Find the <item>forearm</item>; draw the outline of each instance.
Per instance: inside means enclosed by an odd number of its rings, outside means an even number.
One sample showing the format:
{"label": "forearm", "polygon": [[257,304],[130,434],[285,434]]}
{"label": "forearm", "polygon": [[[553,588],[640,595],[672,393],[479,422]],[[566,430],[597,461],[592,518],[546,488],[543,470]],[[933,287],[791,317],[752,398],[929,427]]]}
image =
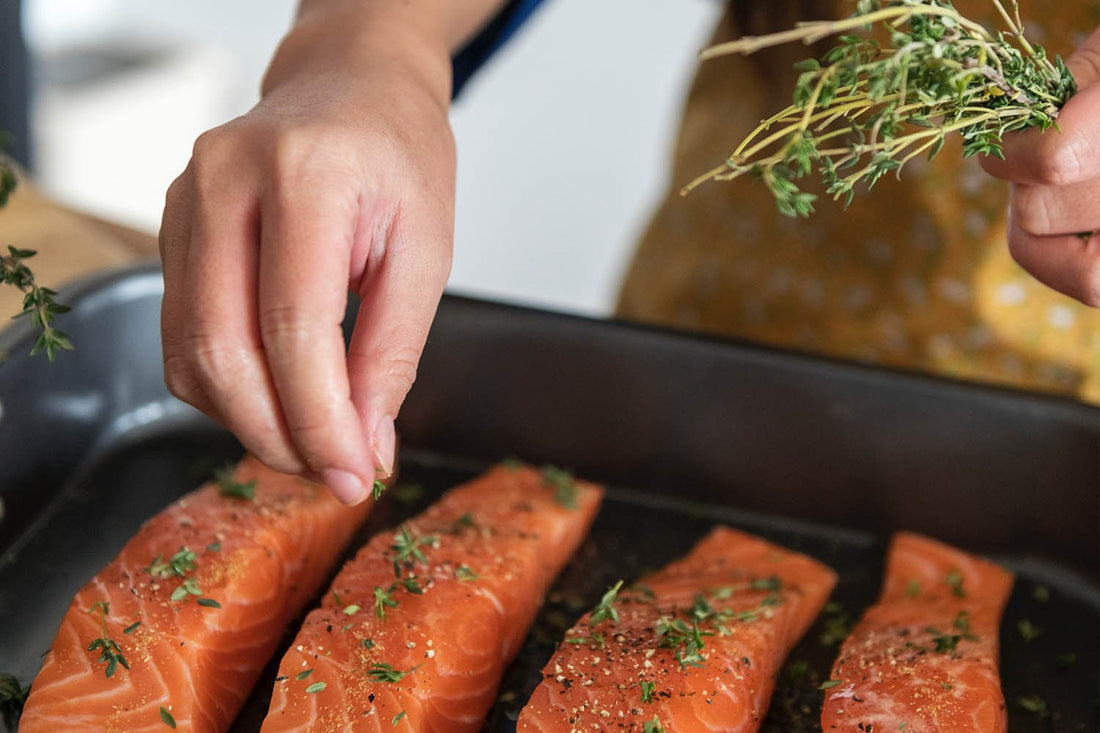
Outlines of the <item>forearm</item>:
{"label": "forearm", "polygon": [[322,73],[335,67],[362,64],[394,64],[421,78],[441,104],[449,102],[451,87],[450,57],[505,5],[506,0],[301,0],[294,26],[281,43],[265,76],[262,89],[264,95],[300,73]]}

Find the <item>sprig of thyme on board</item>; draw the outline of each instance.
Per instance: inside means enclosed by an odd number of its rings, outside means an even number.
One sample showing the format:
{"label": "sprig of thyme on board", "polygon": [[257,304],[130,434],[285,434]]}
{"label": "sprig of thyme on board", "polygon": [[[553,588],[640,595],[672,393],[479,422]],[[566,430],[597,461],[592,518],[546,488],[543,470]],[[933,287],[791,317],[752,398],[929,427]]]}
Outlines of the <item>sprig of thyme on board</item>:
{"label": "sprig of thyme on board", "polygon": [[1007,133],[1030,128],[1047,129],[1053,125],[1063,104],[1077,91],[1075,81],[1060,56],[1050,59],[1043,48],[1026,40],[1016,0],[991,0],[1006,28],[994,32],[960,14],[949,0],[857,0],[856,12],[848,19],[805,22],[788,31],[719,44],[703,51],[703,59],[735,53],[746,54],[790,42],[810,44],[836,36],[840,42],[821,58],[801,62],[791,105],[760,123],[721,165],[703,174],[683,189],[685,194],[708,180],[730,180],[746,174],[759,178],[774,196],[779,211],[788,216],[809,217],[817,196],[800,188],[798,181],[816,170],[829,196],[850,205],[858,185],[870,188],[887,173],[898,175],[906,164],[921,155],[933,159],[951,133],[962,136],[964,155],[1002,155],[1001,139]]}
{"label": "sprig of thyme on board", "polygon": [[[0,254],[0,283],[15,287],[24,293],[23,311],[15,317],[28,316],[41,331],[36,339],[31,351],[31,356],[44,351],[51,363],[59,350],[72,350],[73,346],[69,335],[54,326],[54,317],[69,311],[68,307],[56,302],[54,298],[56,291],[37,285],[34,274],[25,262],[37,254],[35,250],[21,249],[8,245],[8,254]],[[5,159],[0,154],[0,208],[4,207],[17,185],[17,178]]]}

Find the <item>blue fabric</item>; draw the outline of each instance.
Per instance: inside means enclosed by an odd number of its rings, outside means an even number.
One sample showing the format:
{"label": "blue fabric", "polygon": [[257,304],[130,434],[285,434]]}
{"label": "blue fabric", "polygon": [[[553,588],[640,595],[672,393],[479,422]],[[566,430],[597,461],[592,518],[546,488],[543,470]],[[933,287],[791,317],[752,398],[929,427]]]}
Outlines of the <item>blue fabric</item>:
{"label": "blue fabric", "polygon": [[461,90],[482,64],[507,42],[512,35],[524,24],[541,4],[543,0],[510,0],[503,10],[474,38],[461,49],[452,59],[453,75],[453,85],[452,98],[457,97]]}
{"label": "blue fabric", "polygon": [[0,153],[5,153],[26,167],[30,168],[30,133],[28,117],[29,103],[29,85],[26,50],[21,32],[21,1],[0,0]]}

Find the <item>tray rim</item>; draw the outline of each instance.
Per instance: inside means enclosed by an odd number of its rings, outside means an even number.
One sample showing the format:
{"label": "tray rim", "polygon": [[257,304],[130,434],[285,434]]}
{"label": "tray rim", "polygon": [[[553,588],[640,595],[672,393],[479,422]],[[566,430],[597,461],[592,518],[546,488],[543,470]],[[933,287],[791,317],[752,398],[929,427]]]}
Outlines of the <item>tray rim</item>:
{"label": "tray rim", "polygon": [[[675,341],[694,343],[705,348],[730,350],[761,358],[771,358],[804,366],[826,366],[849,377],[884,381],[948,391],[1038,404],[1049,410],[1065,410],[1077,417],[1100,418],[1100,407],[1072,397],[969,379],[951,377],[909,368],[876,364],[754,342],[736,337],[680,329],[614,317],[606,318],[469,295],[447,289],[442,300],[460,301],[504,312],[510,311],[583,325],[587,327],[615,329]],[[161,275],[161,263],[153,261],[109,269],[77,279],[61,288],[57,300],[75,310],[100,293],[129,281]],[[17,358],[27,358],[37,332],[27,318],[17,318],[0,332],[0,362]],[[61,352],[57,358],[72,358],[80,353],[78,341],[74,352]],[[353,296],[349,295],[349,318],[357,306]]]}

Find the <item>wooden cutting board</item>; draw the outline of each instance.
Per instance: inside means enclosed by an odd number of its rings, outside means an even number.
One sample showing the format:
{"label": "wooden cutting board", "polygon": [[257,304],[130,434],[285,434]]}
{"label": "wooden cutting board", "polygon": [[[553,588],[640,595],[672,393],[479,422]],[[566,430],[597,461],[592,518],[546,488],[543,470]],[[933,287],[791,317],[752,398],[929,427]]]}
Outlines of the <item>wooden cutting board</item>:
{"label": "wooden cutting board", "polygon": [[[73,280],[95,272],[158,257],[157,242],[155,235],[123,227],[68,208],[51,200],[34,188],[24,175],[20,175],[20,184],[6,206],[0,210],[0,246],[6,254],[8,245],[38,251],[37,255],[27,261],[39,284],[57,290]],[[22,293],[12,286],[0,286],[0,330],[8,325],[8,319],[21,311]]]}

